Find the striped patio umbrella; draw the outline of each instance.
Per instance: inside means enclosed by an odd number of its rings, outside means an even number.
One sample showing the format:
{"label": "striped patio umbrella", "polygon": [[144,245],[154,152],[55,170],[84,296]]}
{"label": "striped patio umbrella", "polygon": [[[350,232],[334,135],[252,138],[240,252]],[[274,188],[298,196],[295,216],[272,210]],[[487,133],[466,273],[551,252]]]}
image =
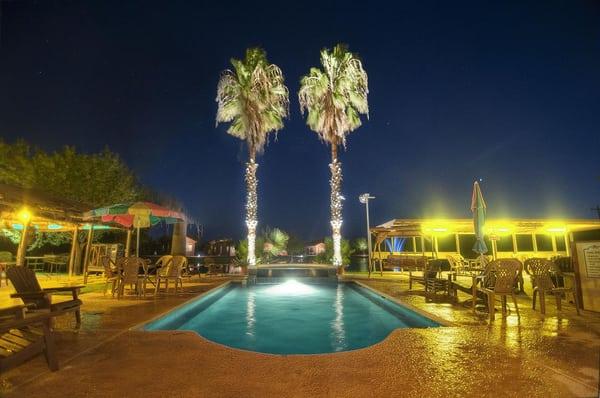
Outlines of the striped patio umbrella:
{"label": "striped patio umbrella", "polygon": [[484,229],[486,218],[486,205],[478,182],[474,182],[473,188],[471,208],[473,215],[474,228],[476,240],[472,250],[480,255],[483,261],[483,255],[487,253],[488,249],[484,241]]}
{"label": "striped patio umbrella", "polygon": [[137,231],[137,236],[136,255],[139,255],[139,242],[140,228],[147,228],[162,221],[168,224],[173,224],[179,221],[183,221],[185,217],[182,213],[148,202],[136,202],[125,204],[117,204],[88,211],[84,215],[84,219],[89,220],[97,219],[103,223],[114,223],[129,228],[135,228]]}

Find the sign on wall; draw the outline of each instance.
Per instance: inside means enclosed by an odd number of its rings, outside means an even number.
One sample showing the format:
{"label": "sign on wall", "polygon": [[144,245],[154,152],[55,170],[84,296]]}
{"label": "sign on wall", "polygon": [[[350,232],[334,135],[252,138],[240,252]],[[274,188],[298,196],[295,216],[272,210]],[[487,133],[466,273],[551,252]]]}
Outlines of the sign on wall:
{"label": "sign on wall", "polygon": [[600,312],[600,241],[588,241],[586,242],[578,242],[574,244],[575,263],[574,266],[579,289],[580,297],[582,301],[583,308],[587,310],[596,311]]}
{"label": "sign on wall", "polygon": [[583,259],[585,264],[586,274],[588,278],[600,278],[600,244],[594,244],[583,249]]}

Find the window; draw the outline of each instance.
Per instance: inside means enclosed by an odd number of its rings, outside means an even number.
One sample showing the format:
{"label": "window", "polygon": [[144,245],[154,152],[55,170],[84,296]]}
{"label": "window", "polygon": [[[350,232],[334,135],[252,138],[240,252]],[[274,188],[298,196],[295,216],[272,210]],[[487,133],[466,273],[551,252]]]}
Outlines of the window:
{"label": "window", "polygon": [[513,245],[512,236],[508,235],[510,236],[499,236],[496,242],[498,252],[513,252]]}
{"label": "window", "polygon": [[521,252],[533,251],[533,246],[532,235],[528,234],[517,234],[516,237],[517,245],[517,249],[520,253]]}
{"label": "window", "polygon": [[556,242],[557,251],[566,251],[565,242],[565,236],[563,235],[557,235],[555,236]]}
{"label": "window", "polygon": [[536,237],[537,249],[539,251],[553,251],[552,238],[550,235],[544,235],[536,234],[535,237]]}
{"label": "window", "polygon": [[453,235],[446,235],[437,237],[438,245],[438,251],[441,252],[456,252],[456,240],[455,235],[451,234]]}

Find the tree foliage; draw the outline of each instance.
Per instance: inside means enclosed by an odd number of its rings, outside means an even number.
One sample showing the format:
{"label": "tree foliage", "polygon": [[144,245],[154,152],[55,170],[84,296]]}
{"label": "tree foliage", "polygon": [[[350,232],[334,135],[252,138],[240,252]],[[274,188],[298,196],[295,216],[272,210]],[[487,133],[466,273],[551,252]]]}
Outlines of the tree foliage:
{"label": "tree foliage", "polygon": [[348,51],[347,45],[338,44],[332,50],[322,49],[320,56],[322,69],[311,67],[309,74],[303,77],[300,83],[299,100],[302,113],[308,111],[306,123],[321,139],[335,147],[340,144],[345,145],[346,135],[361,125],[360,114],[368,114],[368,78],[361,62],[356,55]]}
{"label": "tree foliage", "polygon": [[353,243],[353,247],[356,253],[357,252],[364,253],[368,251],[368,243],[366,238],[357,238]]}
{"label": "tree foliage", "polygon": [[278,131],[283,128],[283,119],[289,115],[289,95],[281,69],[277,66],[268,62],[265,51],[260,48],[251,48],[246,51],[244,60],[231,59],[233,70],[226,70],[222,73],[218,84],[216,101],[218,105],[216,122],[231,122],[227,132],[232,135],[246,141],[252,160],[256,153],[261,153],[268,139],[269,133]]}
{"label": "tree foliage", "polygon": [[24,141],[18,141],[13,144],[6,143],[0,139],[0,182],[25,188],[33,188],[57,197],[82,203],[92,207],[99,207],[121,202],[129,202],[139,199],[141,190],[132,171],[128,168],[118,155],[106,148],[102,152],[91,154],[79,153],[72,147],[66,146],[62,150],[50,153],[38,149],[34,150]]}
{"label": "tree foliage", "polygon": [[[325,252],[319,254],[314,258],[318,263],[325,264],[333,264],[333,256],[334,252],[333,245],[333,239],[330,237],[325,237],[324,242],[326,247]],[[342,264],[347,266],[350,262],[350,256],[354,253],[354,249],[352,248],[349,240],[345,239],[341,239],[341,246]]]}

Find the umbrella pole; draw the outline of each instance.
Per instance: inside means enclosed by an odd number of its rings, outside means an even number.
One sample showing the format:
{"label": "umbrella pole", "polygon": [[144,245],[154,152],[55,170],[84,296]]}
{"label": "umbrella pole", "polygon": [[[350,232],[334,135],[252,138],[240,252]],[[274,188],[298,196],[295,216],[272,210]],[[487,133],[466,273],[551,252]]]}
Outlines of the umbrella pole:
{"label": "umbrella pole", "polygon": [[136,238],[137,242],[136,243],[136,257],[139,257],[139,253],[140,239],[140,227],[137,228]]}
{"label": "umbrella pole", "polygon": [[125,252],[124,257],[128,257],[130,256],[131,248],[131,239],[132,231],[133,230],[129,229],[127,231],[126,241]]}

